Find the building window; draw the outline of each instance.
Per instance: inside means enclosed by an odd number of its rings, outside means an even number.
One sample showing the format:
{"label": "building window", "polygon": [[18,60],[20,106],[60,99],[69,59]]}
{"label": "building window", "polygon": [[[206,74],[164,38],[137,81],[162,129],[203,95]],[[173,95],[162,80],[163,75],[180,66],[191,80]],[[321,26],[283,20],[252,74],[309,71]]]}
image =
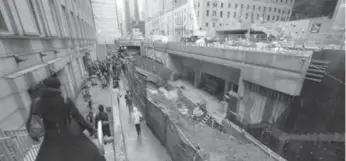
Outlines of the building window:
{"label": "building window", "polygon": [[221,7],[222,9],[224,4],[222,3],[221,3]]}
{"label": "building window", "polygon": [[257,14],[257,18],[255,19],[259,20],[259,16],[260,18],[259,14]]}
{"label": "building window", "polygon": [[277,21],[279,21],[280,16],[277,16]]}
{"label": "building window", "polygon": [[64,6],[62,6],[62,10],[64,17],[61,19],[65,19],[66,23],[67,21],[67,26],[69,30],[69,36],[72,37],[74,33],[73,26],[68,15],[69,15],[69,13]]}
{"label": "building window", "polygon": [[234,8],[237,9],[238,8],[238,4],[235,4]]}
{"label": "building window", "polygon": [[241,9],[245,8],[244,7],[244,4],[241,4]]}
{"label": "building window", "polygon": [[278,9],[278,13],[281,13],[281,9]]}
{"label": "building window", "polygon": [[49,27],[50,35],[53,36],[57,36],[58,34],[56,27],[56,24],[55,24],[52,12],[50,5],[50,2],[48,1],[42,1],[43,5],[43,7],[47,22]]}
{"label": "building window", "polygon": [[245,19],[248,19],[248,15],[249,16],[247,12],[245,15]]}
{"label": "building window", "polygon": [[19,17],[20,20],[24,30],[24,33],[27,35],[36,35],[38,34],[38,30],[34,19],[35,19],[32,13],[32,8],[29,7],[28,1],[14,1],[15,5],[16,3],[17,10]]}
{"label": "building window", "polygon": [[198,9],[200,6],[200,2],[198,2]]}
{"label": "building window", "polygon": [[56,28],[57,26],[60,30],[62,34],[63,32],[63,28],[60,28],[63,26],[59,25],[59,23],[57,19],[58,17],[55,5],[53,0],[49,0],[49,4],[51,9],[53,20],[54,24],[55,22]]}
{"label": "building window", "polygon": [[254,18],[254,13],[251,13],[251,19],[253,22]]}
{"label": "building window", "polygon": [[237,13],[235,11],[233,14],[233,18],[236,18],[237,17]]}
{"label": "building window", "polygon": [[8,28],[6,23],[5,22],[4,17],[1,11],[3,10],[0,10],[0,32],[4,32],[2,31],[7,32],[8,32]]}
{"label": "building window", "polygon": [[227,14],[227,18],[230,18],[230,12],[228,10]]}
{"label": "building window", "polygon": [[222,26],[222,23],[220,23],[219,26]]}
{"label": "building window", "polygon": [[247,10],[251,9],[250,8],[250,5],[247,5]]}
{"label": "building window", "polygon": [[217,26],[215,25],[217,24],[213,23],[213,27]]}
{"label": "building window", "polygon": [[287,13],[289,15],[291,11],[289,9]]}
{"label": "building window", "polygon": [[274,7],[273,12],[276,12],[277,10],[277,8],[275,8]]}
{"label": "building window", "polygon": [[11,19],[8,14],[7,9],[9,8],[7,3],[6,1],[2,1],[0,0],[0,34],[3,33],[12,33],[13,29],[12,31]]}
{"label": "building window", "polygon": [[281,3],[283,3],[283,0],[281,0]]}
{"label": "building window", "polygon": [[208,27],[208,23],[205,23],[205,26]]}
{"label": "building window", "polygon": [[269,8],[269,12],[271,12],[272,8],[270,6]]}
{"label": "building window", "polygon": [[34,16],[35,21],[38,31],[38,32],[40,35],[44,33],[43,20],[43,16],[41,10],[40,4],[39,1],[34,0],[30,0],[29,2],[32,9],[32,13]]}
{"label": "building window", "polygon": [[213,7],[217,7],[217,2],[214,2],[213,5]]}
{"label": "building window", "polygon": [[73,30],[73,37],[78,37],[77,28],[74,22],[74,16],[72,12],[70,12],[70,16],[69,16],[71,27]]}
{"label": "building window", "polygon": [[208,18],[209,14],[209,10],[206,11],[206,15]]}
{"label": "building window", "polygon": [[197,17],[199,17],[199,11],[197,11]]}
{"label": "building window", "polygon": [[229,3],[228,6],[228,8],[231,8],[231,3]]}
{"label": "building window", "polygon": [[263,12],[266,12],[266,8],[267,9],[264,5]]}
{"label": "building window", "polygon": [[213,16],[217,16],[217,12],[215,11],[213,11]]}
{"label": "building window", "polygon": [[253,5],[252,8],[253,11],[255,11],[255,5]]}
{"label": "building window", "polygon": [[275,16],[273,14],[272,19],[273,22],[275,20]]}
{"label": "building window", "polygon": [[261,9],[261,6],[258,6],[258,11],[262,10]]}
{"label": "building window", "polygon": [[220,12],[220,16],[222,19],[223,15],[223,12],[221,10]]}
{"label": "building window", "polygon": [[208,8],[210,6],[210,2],[208,0],[207,5]]}
{"label": "building window", "polygon": [[267,21],[270,21],[270,15],[267,16]]}

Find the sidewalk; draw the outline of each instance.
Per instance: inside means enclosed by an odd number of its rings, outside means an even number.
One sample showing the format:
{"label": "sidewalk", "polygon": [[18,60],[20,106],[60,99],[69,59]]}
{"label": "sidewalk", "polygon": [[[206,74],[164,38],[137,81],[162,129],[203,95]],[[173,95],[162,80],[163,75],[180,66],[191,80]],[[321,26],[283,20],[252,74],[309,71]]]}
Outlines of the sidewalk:
{"label": "sidewalk", "polygon": [[127,86],[126,80],[122,74],[120,84],[120,92],[122,96],[120,99],[120,106],[119,110],[120,116],[120,122],[122,126],[125,137],[125,142],[126,150],[128,158],[128,161],[171,161],[171,159],[165,148],[161,144],[159,141],[153,134],[146,124],[141,124],[142,134],[140,137],[138,137],[135,128],[134,124],[130,122],[130,116],[126,104],[124,96],[125,92],[125,86]]}
{"label": "sidewalk", "polygon": [[[106,109],[106,107],[110,107],[112,105],[111,90],[110,88],[109,88],[102,89],[99,82],[99,84],[95,86],[91,86],[89,81],[87,83],[90,88],[92,96],[93,103],[92,108],[93,106],[93,112],[96,114],[98,110],[98,107],[101,103]],[[89,108],[87,108],[87,102],[84,101],[82,94],[79,94],[76,100],[76,106],[83,116],[85,117],[89,111]],[[104,146],[105,148],[105,156],[107,160],[108,161],[115,161],[113,149],[113,143],[109,143]],[[119,132],[114,133],[114,138],[120,138]],[[114,131],[114,127],[115,127],[113,123],[110,124],[112,134]],[[114,148],[118,151],[121,151],[120,145],[119,145]],[[94,138],[92,142],[97,142]],[[109,117],[111,121],[112,117]],[[108,115],[112,116],[112,114]]]}

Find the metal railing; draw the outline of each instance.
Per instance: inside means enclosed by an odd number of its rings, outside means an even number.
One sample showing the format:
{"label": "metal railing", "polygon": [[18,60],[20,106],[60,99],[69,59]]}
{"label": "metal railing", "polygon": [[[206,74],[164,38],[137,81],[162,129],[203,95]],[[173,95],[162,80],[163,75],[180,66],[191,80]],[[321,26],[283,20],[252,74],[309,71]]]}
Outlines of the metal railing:
{"label": "metal railing", "polygon": [[[171,43],[182,44],[192,46],[204,47],[219,48],[230,49],[246,51],[254,51],[265,52],[274,53],[294,55],[304,55],[304,52],[305,54],[307,50],[315,50],[330,49],[343,50],[345,49],[345,45],[344,43],[338,44],[321,44],[321,42],[313,41],[306,41],[303,43],[298,43],[293,41],[285,42],[280,42],[280,45],[275,47],[269,47],[273,45],[269,43],[266,43],[266,46],[262,47],[257,46],[254,41],[247,45],[243,43],[245,42],[239,41],[235,41],[231,40],[234,42],[230,44],[226,42],[220,43],[221,42],[207,43],[199,43],[187,42],[171,41],[167,43]],[[152,43],[154,42],[148,41],[144,41],[147,43]]]}
{"label": "metal railing", "polygon": [[[309,56],[311,52],[303,49],[289,49],[281,47],[273,48],[264,48],[253,46],[233,45],[217,43],[205,43],[197,44],[199,43],[181,42],[168,42],[168,44],[179,44],[189,46],[199,47],[218,48],[235,50],[248,51],[253,51],[260,52],[277,54],[288,55],[308,56]],[[150,46],[148,45],[153,43],[154,42],[150,42],[150,43],[146,43],[147,46]]]}
{"label": "metal railing", "polygon": [[18,130],[14,130],[10,131],[0,132],[0,160],[3,161],[35,161],[38,152],[41,144],[41,140],[38,142],[33,141],[30,137],[26,130],[27,129],[20,129]]}
{"label": "metal railing", "polygon": [[[26,129],[18,129],[20,130],[15,130],[0,132],[0,161],[35,161],[43,139],[41,138],[39,142],[33,141],[28,134]],[[105,149],[104,144],[105,141],[103,136],[102,123],[101,121],[98,122],[97,135],[97,146],[100,152],[104,157],[105,153]]]}

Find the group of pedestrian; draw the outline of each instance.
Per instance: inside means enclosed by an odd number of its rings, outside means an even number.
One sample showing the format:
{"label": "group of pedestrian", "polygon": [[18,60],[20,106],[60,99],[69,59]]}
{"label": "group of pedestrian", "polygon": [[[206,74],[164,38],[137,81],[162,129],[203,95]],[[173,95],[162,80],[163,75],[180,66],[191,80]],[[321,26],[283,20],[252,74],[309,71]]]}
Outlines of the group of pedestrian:
{"label": "group of pedestrian", "polygon": [[[89,131],[90,136],[96,136],[97,126],[99,121],[102,121],[102,127],[104,136],[110,137],[111,133],[108,114],[105,110],[103,105],[99,105],[98,113],[94,116],[92,105],[92,95],[90,89],[87,85],[82,88],[83,97],[85,102],[88,102],[88,107],[91,111],[84,118],[70,98],[65,98],[60,90],[61,82],[56,78],[50,77],[43,81],[44,89],[41,89],[39,97],[32,102],[28,119],[26,123],[26,128],[31,138],[36,141],[39,141],[42,136],[44,138],[37,156],[36,161],[45,161],[49,160],[60,161],[106,161],[104,157],[99,152],[99,150],[96,146],[83,132],[85,130]],[[110,64],[100,62],[93,64],[96,65],[95,70],[99,70],[102,76],[110,79],[112,74],[115,83],[114,87],[119,91],[119,77],[121,70],[125,70],[125,64],[113,57],[113,61],[110,61]],[[127,108],[135,126],[138,137],[141,133],[141,129],[140,125],[143,120],[143,116],[133,104],[133,99],[131,94],[128,90],[125,96]],[[109,70],[113,67],[113,71]]]}

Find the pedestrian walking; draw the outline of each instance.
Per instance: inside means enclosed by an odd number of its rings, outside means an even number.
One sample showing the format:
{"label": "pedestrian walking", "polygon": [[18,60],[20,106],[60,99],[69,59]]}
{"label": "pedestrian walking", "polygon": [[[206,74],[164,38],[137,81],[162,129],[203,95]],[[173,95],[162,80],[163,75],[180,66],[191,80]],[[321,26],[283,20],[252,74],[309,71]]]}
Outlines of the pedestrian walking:
{"label": "pedestrian walking", "polygon": [[129,115],[130,114],[133,112],[132,105],[132,97],[131,93],[127,90],[126,95],[125,94],[126,105],[129,111]]}
{"label": "pedestrian walking", "polygon": [[85,102],[89,102],[91,99],[91,91],[89,87],[89,86],[86,85],[83,87],[82,94]]}
{"label": "pedestrian walking", "polygon": [[99,111],[95,118],[96,127],[96,129],[98,125],[98,121],[102,121],[102,127],[103,135],[109,137],[111,136],[110,126],[109,125],[109,120],[108,115],[105,111],[104,113],[104,107],[103,105],[99,105]]}
{"label": "pedestrian walking", "polygon": [[[58,161],[106,161],[106,159],[100,154],[98,149],[94,143],[82,132],[85,128],[91,133],[95,133],[96,131],[91,124],[88,123],[80,113],[71,99],[65,99],[60,90],[60,81],[55,78],[48,78],[43,81],[44,88],[41,90],[39,98],[31,104],[29,116],[26,125],[26,129],[33,140],[38,141],[39,135],[35,134],[35,129],[33,129],[33,122],[37,119],[42,121],[44,126],[42,126],[44,139],[40,147],[35,161],[47,161],[51,160]],[[74,124],[73,124],[68,120],[73,120]],[[78,129],[78,134],[75,130]]]}
{"label": "pedestrian walking", "polygon": [[[86,119],[92,126],[94,123],[94,113],[91,111],[87,114]],[[90,135],[91,138],[93,135],[93,133],[88,134]]]}
{"label": "pedestrian walking", "polygon": [[141,127],[140,125],[143,120],[143,116],[142,115],[135,106],[134,108],[133,106],[133,114],[132,112],[133,123],[134,123],[137,134],[139,137],[141,134]]}

